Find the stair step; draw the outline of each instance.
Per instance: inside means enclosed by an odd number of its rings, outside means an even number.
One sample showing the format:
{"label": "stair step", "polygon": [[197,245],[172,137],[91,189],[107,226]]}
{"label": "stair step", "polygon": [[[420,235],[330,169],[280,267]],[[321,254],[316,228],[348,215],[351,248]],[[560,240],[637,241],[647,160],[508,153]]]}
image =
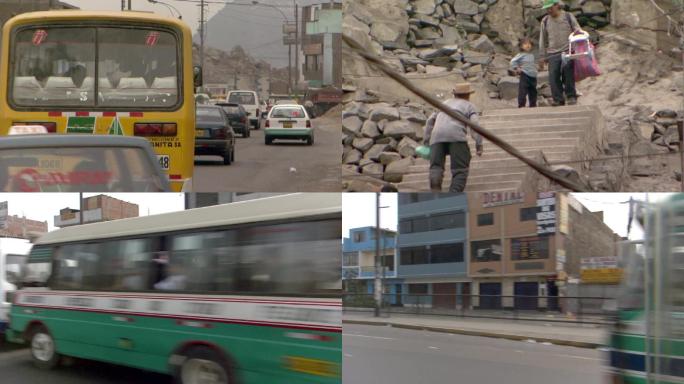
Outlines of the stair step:
{"label": "stair step", "polygon": [[[500,170],[492,170],[498,172],[491,174],[486,173],[482,174],[474,173],[471,171],[468,177],[468,183],[479,181],[491,181],[493,178],[497,181],[520,181],[524,178],[525,174],[524,172],[502,172]],[[424,172],[422,173],[406,174],[403,178],[402,182],[423,182],[427,183],[429,179],[429,172]],[[451,172],[447,169],[444,176],[444,182],[451,180]]]}

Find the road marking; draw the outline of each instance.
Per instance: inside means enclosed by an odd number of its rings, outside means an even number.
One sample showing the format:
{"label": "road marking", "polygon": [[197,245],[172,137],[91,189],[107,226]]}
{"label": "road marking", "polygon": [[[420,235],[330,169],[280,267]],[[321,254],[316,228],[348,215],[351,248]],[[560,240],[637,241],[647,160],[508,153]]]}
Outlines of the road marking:
{"label": "road marking", "polygon": [[513,352],[520,353],[524,353],[524,351],[522,350],[516,350]]}
{"label": "road marking", "polygon": [[587,360],[593,360],[600,361],[604,359],[600,358],[596,358],[580,356],[563,354],[558,354],[560,355],[556,355],[556,356],[573,358]]}
{"label": "road marking", "polygon": [[432,346],[428,346],[429,349],[439,350],[439,348],[437,347]]}
{"label": "road marking", "polygon": [[384,337],[372,336],[356,334],[347,334],[349,333],[345,334],[342,336],[348,336],[359,337],[376,339],[387,340],[396,340],[393,338]]}
{"label": "road marking", "polygon": [[352,355],[348,353],[344,353],[344,357],[352,357]]}

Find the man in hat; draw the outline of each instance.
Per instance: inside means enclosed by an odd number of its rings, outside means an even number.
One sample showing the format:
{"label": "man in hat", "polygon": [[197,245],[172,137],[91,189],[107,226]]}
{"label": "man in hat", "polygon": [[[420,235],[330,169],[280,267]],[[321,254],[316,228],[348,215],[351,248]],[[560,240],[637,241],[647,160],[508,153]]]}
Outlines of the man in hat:
{"label": "man in hat", "polygon": [[[471,157],[471,153],[467,140],[468,129],[466,125],[442,112],[434,112],[426,123],[424,143],[430,146],[430,171],[429,178],[431,192],[441,192],[446,156],[450,155],[452,179],[449,192],[461,192],[465,189]],[[478,123],[478,113],[475,106],[469,100],[471,95],[474,91],[469,83],[460,83],[455,85],[453,92],[454,97],[443,102],[445,106],[459,113],[474,122]],[[473,131],[470,132],[476,141],[476,153],[480,157],[483,152],[482,137]]]}
{"label": "man in hat", "polygon": [[574,70],[574,63],[571,59],[564,63],[561,55],[569,49],[569,37],[572,33],[580,31],[580,27],[573,14],[563,10],[559,0],[544,0],[543,8],[549,13],[541,21],[539,52],[541,59],[540,65],[542,70],[546,62],[549,66],[549,78],[553,99],[553,106],[566,105],[566,99],[569,106],[577,103],[577,95],[575,87]]}

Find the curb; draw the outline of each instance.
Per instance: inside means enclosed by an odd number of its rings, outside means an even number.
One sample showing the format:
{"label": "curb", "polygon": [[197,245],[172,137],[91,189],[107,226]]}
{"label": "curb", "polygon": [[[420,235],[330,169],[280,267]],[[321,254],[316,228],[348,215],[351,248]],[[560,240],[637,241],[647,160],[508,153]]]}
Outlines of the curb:
{"label": "curb", "polygon": [[510,334],[481,331],[476,331],[460,329],[407,324],[395,323],[384,321],[343,320],[343,324],[350,324],[376,326],[389,326],[394,328],[416,330],[423,330],[433,332],[456,334],[505,339],[519,341],[530,340],[534,340],[539,343],[546,342],[556,345],[569,346],[581,348],[594,349],[605,346],[600,343],[585,342],[570,340],[518,335]]}

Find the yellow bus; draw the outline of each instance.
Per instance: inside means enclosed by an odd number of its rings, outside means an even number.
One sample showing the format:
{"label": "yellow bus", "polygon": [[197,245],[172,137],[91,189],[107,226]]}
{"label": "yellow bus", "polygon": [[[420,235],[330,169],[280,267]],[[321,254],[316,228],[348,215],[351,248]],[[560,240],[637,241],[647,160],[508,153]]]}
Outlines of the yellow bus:
{"label": "yellow bus", "polygon": [[3,27],[0,61],[0,136],[7,135],[13,125],[42,125],[51,133],[137,136],[147,138],[155,150],[162,169],[166,172],[174,191],[188,190],[192,184],[195,128],[194,73],[192,62],[192,35],[189,26],[178,20],[141,12],[103,12],[63,10],[21,14],[9,20]]}

